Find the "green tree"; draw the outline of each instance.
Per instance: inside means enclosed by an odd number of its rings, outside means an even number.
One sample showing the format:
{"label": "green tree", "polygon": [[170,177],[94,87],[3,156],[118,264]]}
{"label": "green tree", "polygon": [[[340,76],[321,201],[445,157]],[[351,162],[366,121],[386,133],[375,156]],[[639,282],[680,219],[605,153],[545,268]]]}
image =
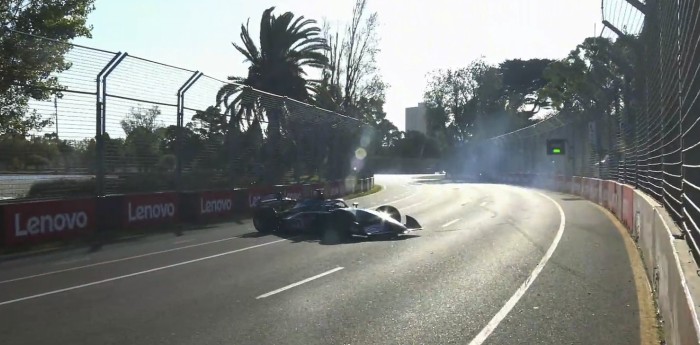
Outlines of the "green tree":
{"label": "green tree", "polygon": [[[527,77],[512,75],[519,73],[523,68],[508,68],[504,71],[504,66],[508,66],[512,60],[508,60],[498,66],[488,66],[483,72],[476,76],[477,89],[473,100],[476,113],[472,135],[473,140],[477,141],[506,133],[529,125],[531,115],[523,115],[523,111],[532,110],[524,103],[529,102],[534,92],[527,89],[534,81],[529,82]],[[520,62],[516,65],[531,65],[526,62]]]}
{"label": "green tree", "polygon": [[427,115],[428,135],[437,139],[442,142],[444,146],[453,146],[458,143],[468,141],[473,134],[473,128],[477,112],[477,102],[478,80],[490,67],[482,60],[476,60],[464,68],[433,71],[430,75],[427,88],[424,95],[424,100],[428,109]]}
{"label": "green tree", "polygon": [[[11,86],[4,92],[0,92],[0,136],[7,135],[22,137],[27,137],[30,132],[40,130],[54,122],[49,118],[45,119],[35,110],[28,110],[28,104],[30,97],[21,87],[15,86]],[[36,92],[37,98],[43,98],[40,94]],[[0,74],[2,67],[0,66]]]}
{"label": "green tree", "polygon": [[[9,134],[25,136],[34,130],[40,130],[51,122],[43,119],[36,111],[29,112],[27,107],[29,99],[46,100],[53,93],[61,88],[54,74],[72,67],[64,60],[64,56],[71,48],[68,42],[77,37],[90,37],[91,28],[86,25],[87,16],[94,9],[93,4],[94,0],[61,0],[43,1],[21,0],[2,0],[0,4],[0,61],[5,62],[0,64],[0,135]],[[23,33],[50,38],[54,41],[38,39]]]}
{"label": "green tree", "polygon": [[544,87],[547,83],[544,73],[545,69],[554,61],[547,59],[534,59],[526,60],[515,59],[503,61],[499,66],[501,75],[501,90],[500,95],[505,102],[506,109],[510,112],[526,119],[528,119],[537,114],[541,110],[550,106],[548,99],[540,96],[538,91]]}
{"label": "green tree", "polygon": [[[343,171],[352,167],[346,163],[352,160],[354,149],[358,146],[362,147],[372,154],[377,152],[399,136],[396,127],[387,119],[383,109],[385,101],[385,91],[389,86],[382,80],[375,56],[380,52],[379,27],[379,18],[377,13],[368,11],[368,0],[355,0],[350,22],[342,28],[334,28],[325,22],[323,31],[330,48],[326,53],[329,63],[323,71],[323,80],[315,92],[316,104],[321,107],[335,111],[360,120],[371,126],[357,133],[361,138],[348,138],[346,142],[331,146],[330,157],[339,157],[338,161],[331,163],[343,165],[337,172],[346,174],[358,173],[354,170]],[[352,152],[346,152],[346,146],[353,146]],[[347,134],[338,132],[335,136],[339,138]]]}
{"label": "green tree", "polygon": [[167,132],[158,118],[161,114],[160,110],[157,105],[150,108],[145,108],[138,106],[131,108],[129,112],[121,122],[122,128],[127,135],[124,142],[125,154],[130,157],[136,165],[140,172],[148,172],[158,165],[161,152],[161,145]]}
{"label": "green tree", "polygon": [[[274,104],[267,104],[263,113],[259,107],[258,97],[243,85],[259,90],[305,102],[311,101],[310,92],[317,83],[307,79],[305,68],[323,68],[328,62],[324,52],[328,47],[326,41],[320,34],[321,30],[314,20],[306,19],[302,16],[295,18],[293,13],[287,12],[279,16],[272,14],[274,6],[263,11],[260,23],[260,32],[258,46],[250,35],[248,25],[241,25],[241,38],[243,45],[233,44],[236,50],[244,56],[249,65],[247,77],[229,77],[235,84],[224,86],[217,96],[218,103],[224,105],[225,113],[231,115],[229,127],[239,126],[243,118],[260,118],[264,114],[267,119],[268,155],[269,167],[265,170],[269,173],[268,180],[275,181],[284,170],[276,164],[280,161],[279,153],[281,137],[281,127],[285,114],[281,100],[276,100]],[[229,135],[233,135],[234,131],[229,129]]]}
{"label": "green tree", "polygon": [[439,158],[441,153],[438,145],[435,140],[424,135],[423,133],[415,131],[406,131],[402,138],[396,141],[394,145],[393,153],[398,156],[404,158]]}
{"label": "green tree", "polygon": [[368,0],[356,0],[353,8],[351,21],[343,30],[343,35],[338,29],[334,32],[330,25],[324,23],[324,35],[329,44],[329,49],[325,52],[329,62],[323,73],[324,79],[328,84],[328,90],[343,113],[357,117],[355,106],[360,97],[371,98],[372,88],[378,76],[378,67],[376,61],[376,55],[380,52],[378,31],[379,27],[378,13],[374,12],[368,13],[367,8]]}
{"label": "green tree", "polygon": [[355,103],[354,107],[356,108],[361,120],[373,128],[372,135],[368,146],[372,147],[376,151],[383,147],[391,147],[401,136],[400,131],[391,121],[386,118],[386,112],[384,111],[385,97],[387,86],[377,75],[365,89],[364,95],[360,97]]}
{"label": "green tree", "polygon": [[[228,77],[231,81],[251,87],[255,89],[287,97],[306,102],[311,100],[309,91],[313,89],[313,82],[306,79],[305,67],[322,68],[327,64],[327,59],[323,52],[328,48],[325,39],[320,36],[321,29],[315,25],[316,21],[299,16],[295,20],[293,12],[286,12],[278,17],[272,14],[274,7],[264,10],[260,23],[259,48],[251,37],[248,24],[241,26],[241,38],[243,46],[233,43],[236,50],[242,54],[249,65],[247,77]],[[242,88],[233,88],[229,93],[227,88],[219,95],[220,99],[228,107],[237,105],[240,97],[230,102],[224,102],[234,95],[241,95]]]}
{"label": "green tree", "polygon": [[150,108],[145,108],[139,105],[139,106],[130,108],[130,111],[120,123],[123,130],[127,136],[133,133],[138,128],[144,129],[148,132],[153,133],[159,128],[163,127],[162,123],[158,121],[158,116],[161,116],[161,111],[157,105]]}
{"label": "green tree", "polygon": [[[630,131],[624,131],[620,134],[616,133],[620,121],[625,128],[632,129],[636,124],[636,115],[645,111],[644,103],[647,91],[638,86],[645,85],[643,70],[635,67],[641,65],[646,57],[638,49],[634,37],[624,37],[614,41],[601,37],[591,37],[586,39],[568,54],[566,58],[552,63],[545,73],[547,83],[539,93],[543,96],[549,98],[555,111],[561,116],[573,117],[577,120],[586,121],[596,121],[597,127],[595,141],[585,147],[590,147],[599,160],[612,153],[611,161],[618,161],[617,152],[609,150],[615,141],[622,140],[622,145],[632,144],[634,138],[629,135]],[[582,141],[586,139],[577,138]]]}
{"label": "green tree", "polygon": [[556,111],[580,114],[591,112],[610,114],[614,111],[617,102],[622,91],[621,87],[624,83],[625,73],[622,69],[621,65],[630,63],[629,59],[621,63],[614,63],[615,57],[619,59],[626,55],[631,55],[628,51],[629,45],[623,40],[619,40],[614,43],[607,38],[599,37],[592,37],[586,39],[573,50],[569,54],[566,58],[551,64],[545,71],[546,83],[539,92],[543,97],[547,97]]}
{"label": "green tree", "polygon": [[229,177],[227,182],[235,186],[244,183],[245,177],[253,175],[252,171],[256,163],[262,161],[261,149],[264,145],[262,128],[260,122],[259,107],[249,108],[244,109],[244,115],[240,122],[230,127],[226,114],[221,112],[220,108],[212,106],[203,111],[199,111],[192,117],[192,121],[186,125],[183,152],[185,158],[184,163],[189,164],[198,172],[207,172]]}
{"label": "green tree", "polygon": [[429,135],[435,138],[441,143],[443,148],[454,147],[470,141],[501,134],[529,125],[531,117],[550,107],[550,98],[540,95],[541,90],[548,83],[543,73],[553,61],[544,59],[518,60],[505,60],[497,66],[488,65],[482,60],[474,61],[464,68],[434,71],[430,76],[424,99],[428,108],[428,127]]}

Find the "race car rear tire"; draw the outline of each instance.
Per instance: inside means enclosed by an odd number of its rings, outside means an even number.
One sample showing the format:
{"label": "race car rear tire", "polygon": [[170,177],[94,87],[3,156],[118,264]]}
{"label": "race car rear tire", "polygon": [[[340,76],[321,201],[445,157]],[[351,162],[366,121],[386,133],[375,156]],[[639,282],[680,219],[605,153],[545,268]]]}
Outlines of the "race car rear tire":
{"label": "race car rear tire", "polygon": [[270,208],[264,208],[255,211],[253,217],[253,222],[254,226],[258,232],[263,233],[270,233],[275,231],[277,223],[277,215],[274,209]]}

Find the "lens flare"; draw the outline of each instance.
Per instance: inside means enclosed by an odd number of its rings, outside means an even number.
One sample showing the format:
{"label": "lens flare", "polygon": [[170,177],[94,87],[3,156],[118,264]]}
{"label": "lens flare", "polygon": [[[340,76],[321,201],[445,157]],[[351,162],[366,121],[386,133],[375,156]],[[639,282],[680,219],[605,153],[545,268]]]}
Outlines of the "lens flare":
{"label": "lens flare", "polygon": [[366,150],[365,149],[360,147],[355,152],[355,157],[359,160],[363,160],[366,158],[367,154]]}

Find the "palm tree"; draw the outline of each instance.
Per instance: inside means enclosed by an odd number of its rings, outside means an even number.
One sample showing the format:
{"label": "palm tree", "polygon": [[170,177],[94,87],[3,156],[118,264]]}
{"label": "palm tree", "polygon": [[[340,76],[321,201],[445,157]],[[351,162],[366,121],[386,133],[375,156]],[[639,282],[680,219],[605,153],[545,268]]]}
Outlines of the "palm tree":
{"label": "palm tree", "polygon": [[[295,20],[294,13],[288,12],[276,17],[272,13],[274,6],[264,11],[261,18],[259,42],[257,46],[251,37],[248,25],[241,25],[241,34],[242,46],[233,42],[233,46],[244,56],[249,65],[247,77],[228,77],[233,83],[223,87],[217,95],[217,103],[224,106],[226,115],[230,115],[229,130],[240,127],[245,123],[249,124],[255,119],[262,120],[263,113],[260,100],[261,94],[251,89],[255,89],[304,102],[311,102],[310,91],[314,91],[318,81],[308,80],[305,68],[323,68],[329,63],[324,53],[328,48],[325,38],[320,35],[321,29],[315,25],[316,21],[299,16]],[[283,99],[272,96],[261,96],[265,98],[264,111],[268,124],[267,131],[269,152],[268,160],[272,162],[280,161],[276,157],[279,151],[280,135],[280,126],[285,113]],[[269,167],[265,170],[280,171],[273,167]]]}
{"label": "palm tree", "polygon": [[[322,68],[326,66],[328,61],[324,53],[328,48],[325,38],[320,35],[321,29],[315,25],[316,21],[299,16],[295,20],[292,12],[286,12],[278,17],[272,14],[274,7],[264,10],[261,18],[260,27],[259,48],[251,37],[248,25],[241,25],[241,38],[243,45],[232,44],[244,57],[249,66],[247,77],[229,77],[235,84],[224,86],[217,96],[219,104],[224,103],[227,111],[233,114],[233,108],[240,105],[250,106],[245,100],[250,98],[242,84],[258,90],[307,102],[311,100],[310,95],[318,81],[306,80],[307,74],[304,68]],[[232,95],[236,97],[231,101]]]}

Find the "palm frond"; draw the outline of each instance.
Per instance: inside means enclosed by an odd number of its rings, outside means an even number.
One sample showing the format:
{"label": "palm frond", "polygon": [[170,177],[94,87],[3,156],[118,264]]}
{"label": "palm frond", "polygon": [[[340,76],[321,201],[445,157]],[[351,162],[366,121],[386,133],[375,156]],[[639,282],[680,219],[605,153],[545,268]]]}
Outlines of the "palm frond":
{"label": "palm frond", "polygon": [[289,50],[294,51],[317,50],[329,50],[330,48],[326,39],[322,37],[316,37],[308,38],[297,41],[296,45],[295,45]]}
{"label": "palm frond", "polygon": [[303,19],[304,21],[304,16],[299,16],[290,26],[289,28],[292,29],[294,29],[302,27],[303,25],[304,24],[300,25],[299,24]]}
{"label": "palm frond", "polygon": [[249,62],[253,62],[256,61],[255,57],[252,55],[251,55],[249,51],[239,46],[235,43],[232,43],[233,47],[240,53],[245,56],[245,61]]}
{"label": "palm frond", "polygon": [[260,33],[259,42],[260,46],[261,56],[263,60],[267,58],[267,56],[271,51],[271,46],[274,39],[271,32],[275,24],[275,16],[271,14],[275,7],[274,6],[269,8],[264,11],[261,17],[260,26]]}
{"label": "palm frond", "polygon": [[[270,92],[302,101],[310,101],[314,86],[320,85],[320,81],[306,80],[305,67],[322,68],[327,67],[328,59],[325,53],[329,48],[328,42],[320,35],[321,30],[313,19],[307,19],[302,16],[295,17],[293,13],[286,12],[278,16],[273,14],[274,6],[264,10],[260,19],[260,31],[259,42],[253,42],[247,24],[241,27],[241,44],[233,44],[234,48],[244,56],[249,64],[248,75],[235,81],[262,91]],[[217,97],[218,101],[226,105],[226,112],[240,118],[236,122],[249,123],[262,115],[259,110],[257,95],[248,88],[227,86],[226,90],[222,89]],[[285,116],[281,115],[280,121],[284,121]]]}
{"label": "palm frond", "polygon": [[[321,33],[321,29],[316,26],[311,26],[309,27],[305,27],[307,28],[301,27],[296,28],[290,33],[290,37],[291,36],[298,39],[308,38],[310,36],[315,36]],[[315,23],[316,22],[310,20],[305,22],[305,23],[309,22],[313,22]]]}
{"label": "palm frond", "polygon": [[228,100],[230,96],[236,93],[240,90],[240,86],[235,84],[227,84],[220,88],[216,95],[216,106],[219,107],[223,104],[226,107],[228,107]]}
{"label": "palm frond", "polygon": [[248,26],[249,22],[247,22],[245,26],[241,24],[241,32],[240,37],[245,47],[245,50],[233,43],[234,47],[246,57],[251,63],[255,63],[260,57],[260,53],[250,35],[249,28]]}
{"label": "palm frond", "polygon": [[[320,31],[321,29],[316,25],[317,21],[313,19],[306,19],[305,21],[303,16],[300,16],[296,22],[295,20],[295,25],[289,28],[292,29],[296,29],[292,32],[296,33],[300,29],[309,26],[313,26],[311,27],[316,28]],[[304,20],[303,22],[301,21]]]}

